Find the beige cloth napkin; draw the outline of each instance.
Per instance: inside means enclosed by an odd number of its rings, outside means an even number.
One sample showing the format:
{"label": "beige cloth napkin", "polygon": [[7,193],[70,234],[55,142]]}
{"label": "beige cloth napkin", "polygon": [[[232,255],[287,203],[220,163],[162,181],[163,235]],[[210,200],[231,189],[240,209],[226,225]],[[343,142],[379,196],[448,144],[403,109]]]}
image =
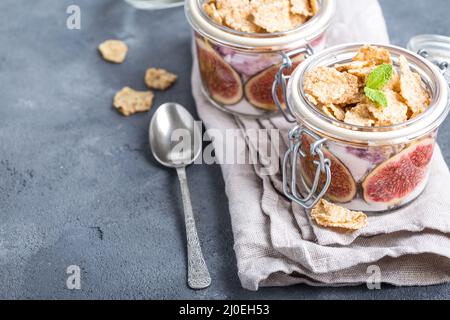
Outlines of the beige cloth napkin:
{"label": "beige cloth napkin", "polygon": [[[439,284],[450,281],[450,174],[439,148],[434,157],[430,183],[424,194],[413,204],[392,214],[369,217],[369,227],[353,234],[342,235],[312,224],[307,213],[297,205],[290,202],[282,195],[280,173],[270,176],[263,174],[261,163],[266,163],[264,151],[277,138],[282,141],[278,156],[282,157],[286,149],[287,132],[291,126],[281,118],[266,120],[252,120],[230,116],[212,107],[201,92],[198,71],[195,66],[192,77],[193,92],[199,114],[208,129],[215,129],[225,134],[225,129],[240,128],[243,134],[241,143],[246,143],[252,157],[261,160],[255,165],[222,165],[233,229],[239,276],[244,289],[255,290],[262,286],[283,286],[301,283],[319,286],[337,286],[361,284],[371,280],[372,270],[379,270],[381,282],[402,286]],[[350,42],[388,43],[388,37],[382,13],[377,0],[339,0],[337,16],[329,34],[328,45]],[[253,140],[253,136],[244,134],[251,129],[278,129],[278,137],[272,136],[262,142]],[[219,147],[215,156],[220,159],[224,157]]]}

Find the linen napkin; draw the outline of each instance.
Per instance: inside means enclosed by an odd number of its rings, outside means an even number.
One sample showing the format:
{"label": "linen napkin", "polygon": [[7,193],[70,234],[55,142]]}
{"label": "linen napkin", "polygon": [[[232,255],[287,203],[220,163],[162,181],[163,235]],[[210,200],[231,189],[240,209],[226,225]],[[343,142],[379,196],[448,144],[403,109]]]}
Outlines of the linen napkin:
{"label": "linen napkin", "polygon": [[[402,286],[439,284],[450,281],[450,173],[438,147],[433,160],[430,183],[422,197],[411,205],[394,213],[369,217],[369,227],[352,234],[340,234],[317,226],[311,222],[307,212],[283,196],[280,172],[268,176],[262,163],[268,163],[266,151],[276,143],[280,146],[277,156],[282,157],[287,148],[287,133],[291,126],[281,118],[266,120],[250,120],[246,118],[230,116],[214,108],[202,94],[197,66],[195,60],[192,81],[193,92],[199,114],[207,129],[217,130],[225,137],[225,129],[241,129],[242,135],[237,143],[245,143],[251,156],[256,164],[222,165],[233,229],[239,276],[243,287],[253,291],[262,286],[284,286],[302,283],[318,286],[337,286],[362,284],[369,280],[373,270],[378,270],[381,282]],[[389,43],[383,16],[377,0],[339,0],[337,14],[329,33],[327,46],[348,42]],[[223,150],[224,141],[214,140],[217,158],[222,160],[234,145],[226,145]],[[256,141],[254,136],[246,133],[255,129],[274,129],[266,139]]]}

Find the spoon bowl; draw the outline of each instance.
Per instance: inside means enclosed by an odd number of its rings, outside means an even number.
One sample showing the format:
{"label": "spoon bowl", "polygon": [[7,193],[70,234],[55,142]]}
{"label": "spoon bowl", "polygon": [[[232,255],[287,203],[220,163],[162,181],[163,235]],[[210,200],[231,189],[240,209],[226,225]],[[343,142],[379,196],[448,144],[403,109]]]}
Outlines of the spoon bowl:
{"label": "spoon bowl", "polygon": [[201,145],[202,138],[200,129],[191,115],[183,106],[175,103],[167,103],[160,106],[154,115],[151,122],[149,130],[149,139],[152,152],[156,160],[161,164],[167,167],[176,168],[186,166],[194,162],[200,155],[202,150]]}

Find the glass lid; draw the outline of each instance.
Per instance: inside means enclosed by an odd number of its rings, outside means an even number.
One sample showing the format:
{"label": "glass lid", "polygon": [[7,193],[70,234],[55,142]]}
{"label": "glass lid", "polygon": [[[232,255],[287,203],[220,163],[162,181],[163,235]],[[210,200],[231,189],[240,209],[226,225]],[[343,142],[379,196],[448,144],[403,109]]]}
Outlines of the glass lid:
{"label": "glass lid", "polygon": [[450,37],[446,36],[438,35],[425,34],[416,36],[411,39],[408,44],[408,49],[418,54],[432,62],[440,68],[447,82],[450,84]]}

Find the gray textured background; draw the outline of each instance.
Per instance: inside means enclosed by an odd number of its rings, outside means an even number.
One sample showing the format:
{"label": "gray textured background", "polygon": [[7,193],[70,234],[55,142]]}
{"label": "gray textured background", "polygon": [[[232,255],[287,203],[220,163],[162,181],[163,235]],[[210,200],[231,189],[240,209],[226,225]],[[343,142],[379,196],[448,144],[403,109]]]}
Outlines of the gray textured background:
{"label": "gray textured background", "polygon": [[[185,104],[195,115],[194,104],[190,92],[191,57],[189,52],[190,32],[181,9],[153,12],[136,11],[119,0],[34,0],[1,0],[0,5],[0,283],[0,298],[279,298],[283,299],[314,298],[450,298],[450,285],[421,288],[395,288],[384,285],[382,291],[370,291],[364,288],[321,289],[302,286],[266,289],[254,294],[241,288],[237,275],[230,222],[220,169],[216,166],[195,166],[188,169],[194,207],[206,258],[212,274],[213,285],[205,291],[193,292],[185,286],[185,244],[178,186],[175,173],[160,168],[151,157],[147,145],[147,128],[152,113],[123,118],[111,108],[112,95],[125,84],[143,90],[143,72],[148,65],[166,67],[181,76],[173,90],[157,94],[156,105],[171,100]],[[392,39],[395,44],[405,45],[409,37],[421,33],[450,34],[450,2],[446,0],[382,0]],[[102,62],[96,51],[97,44],[108,38],[124,39],[131,48],[128,59],[122,66]],[[69,4],[80,4],[82,12],[82,31],[71,31],[65,28],[66,9]],[[66,267],[72,264],[82,266],[82,291],[65,290]],[[440,139],[447,161],[450,160],[450,124],[448,120],[443,127]]]}

